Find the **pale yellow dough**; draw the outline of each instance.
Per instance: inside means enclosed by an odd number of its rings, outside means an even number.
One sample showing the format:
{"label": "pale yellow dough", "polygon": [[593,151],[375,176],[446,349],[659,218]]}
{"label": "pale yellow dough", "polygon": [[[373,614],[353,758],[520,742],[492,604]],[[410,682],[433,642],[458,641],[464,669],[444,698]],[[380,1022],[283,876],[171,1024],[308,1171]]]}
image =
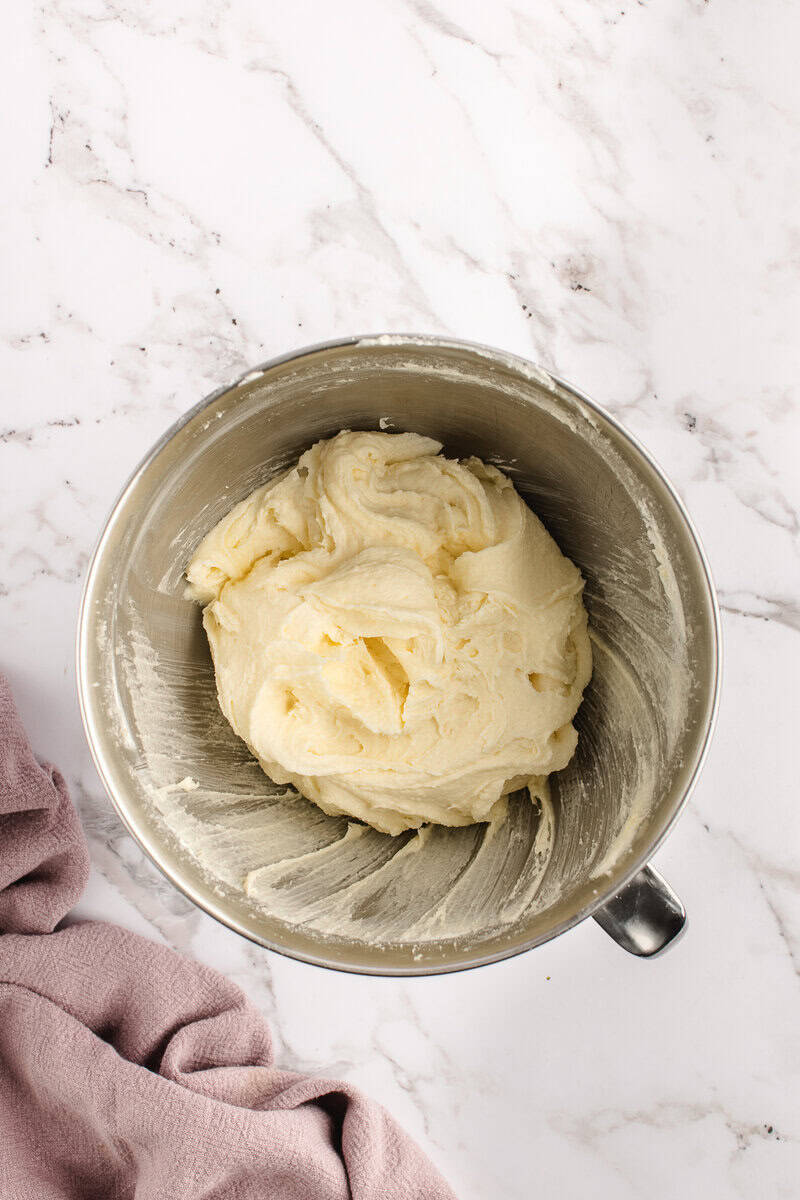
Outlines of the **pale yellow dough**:
{"label": "pale yellow dough", "polygon": [[441,456],[439,442],[414,434],[345,432],[311,447],[291,471],[244,499],[203,539],[188,568],[189,594],[200,603],[214,661],[221,709],[275,782],[292,784],[327,813],[351,815],[391,835],[430,822],[451,826],[487,821],[505,794],[567,765],[578,739],[571,723],[592,670],[580,572],[562,553],[504,475],[474,457],[461,463]]}

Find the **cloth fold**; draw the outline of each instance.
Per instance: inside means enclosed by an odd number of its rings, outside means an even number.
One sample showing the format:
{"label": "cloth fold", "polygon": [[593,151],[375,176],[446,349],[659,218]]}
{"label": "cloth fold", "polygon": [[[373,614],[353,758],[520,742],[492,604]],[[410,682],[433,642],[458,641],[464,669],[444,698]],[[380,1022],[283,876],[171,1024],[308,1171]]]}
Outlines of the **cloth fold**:
{"label": "cloth fold", "polygon": [[235,1200],[453,1200],[453,1193],[419,1149],[380,1107],[349,1085],[283,1071],[275,1066],[269,1028],[237,987],[215,971],[117,926],[94,921],[56,928],[83,891],[88,873],[88,852],[78,818],[59,771],[36,763],[6,682],[0,677],[0,1193],[9,1200],[220,1198]]}

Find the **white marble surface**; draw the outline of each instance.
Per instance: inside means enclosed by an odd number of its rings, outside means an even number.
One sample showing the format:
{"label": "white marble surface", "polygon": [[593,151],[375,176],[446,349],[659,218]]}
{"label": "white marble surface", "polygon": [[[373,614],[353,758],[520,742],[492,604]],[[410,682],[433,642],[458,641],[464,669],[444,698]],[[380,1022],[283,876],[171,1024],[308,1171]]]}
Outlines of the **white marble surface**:
{"label": "white marble surface", "polygon": [[[4,88],[0,457],[0,652],[38,751],[63,766],[89,831],[94,874],[80,912],[113,919],[205,960],[237,979],[274,1025],[282,1064],[345,1076],[373,1092],[419,1137],[464,1200],[560,1198],[796,1197],[800,1188],[798,797],[796,781],[800,616],[797,348],[800,233],[797,228],[800,7],[791,0],[565,0],[553,5],[527,0],[338,0],[337,4],[246,0],[51,0],[3,6],[1,51]],[[728,666],[718,736],[695,799],[656,861],[688,904],[691,927],[679,946],[650,964],[627,957],[591,921],[543,949],[488,969],[447,978],[388,982],[327,973],[260,951],[191,908],[147,863],[113,816],[89,760],[75,698],[73,642],[80,588],[90,549],[117,490],[136,462],[177,415],[248,365],[314,340],[375,330],[443,332],[495,344],[533,358],[575,382],[625,420],[674,477],[706,541],[723,603]]]}

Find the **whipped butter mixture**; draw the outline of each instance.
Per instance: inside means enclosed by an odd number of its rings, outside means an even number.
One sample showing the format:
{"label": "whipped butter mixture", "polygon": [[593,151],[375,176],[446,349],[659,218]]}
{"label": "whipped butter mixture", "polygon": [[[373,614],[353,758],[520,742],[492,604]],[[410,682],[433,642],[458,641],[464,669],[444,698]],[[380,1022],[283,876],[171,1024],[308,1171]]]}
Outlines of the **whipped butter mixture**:
{"label": "whipped butter mixture", "polygon": [[504,475],[475,458],[459,462],[441,456],[439,443],[415,434],[344,432],[307,450],[293,469],[239,503],[202,541],[187,570],[191,596],[203,605],[222,711],[274,782],[291,784],[328,814],[352,816],[393,835],[426,823],[456,826],[493,819],[507,794],[567,765],[578,737],[571,723],[592,670],[580,572],[562,553]]}

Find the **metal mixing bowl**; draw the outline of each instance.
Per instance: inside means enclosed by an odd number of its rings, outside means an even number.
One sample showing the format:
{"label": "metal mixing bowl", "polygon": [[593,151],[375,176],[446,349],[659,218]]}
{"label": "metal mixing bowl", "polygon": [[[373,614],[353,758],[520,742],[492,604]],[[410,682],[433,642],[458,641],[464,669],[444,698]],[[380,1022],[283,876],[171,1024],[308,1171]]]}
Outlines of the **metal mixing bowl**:
{"label": "metal mixing bowl", "polygon": [[[706,558],[680,500],[648,454],[608,415],[579,393],[519,358],[481,347],[437,338],[380,335],[324,345],[273,361],[203,401],[171,428],[137,469],[112,511],[89,570],[79,623],[79,692],[87,736],[99,773],[124,824],[164,874],[192,900],[226,925],[267,947],[316,964],[356,971],[397,975],[439,972],[479,965],[534,947],[592,914],[628,949],[645,956],[661,948],[683,926],[684,910],[646,863],[675,820],[697,777],[713,727],[719,687],[719,616]],[[449,456],[476,455],[503,468],[566,553],[582,569],[593,641],[594,675],[577,718],[579,749],[568,768],[552,779],[552,809],[517,795],[504,826],[437,830],[411,844],[416,835],[347,837],[347,820],[328,816],[268,781],[220,714],[200,610],[183,596],[183,569],[202,536],[240,499],[294,462],[309,445],[342,429],[411,430],[438,438]]]}

